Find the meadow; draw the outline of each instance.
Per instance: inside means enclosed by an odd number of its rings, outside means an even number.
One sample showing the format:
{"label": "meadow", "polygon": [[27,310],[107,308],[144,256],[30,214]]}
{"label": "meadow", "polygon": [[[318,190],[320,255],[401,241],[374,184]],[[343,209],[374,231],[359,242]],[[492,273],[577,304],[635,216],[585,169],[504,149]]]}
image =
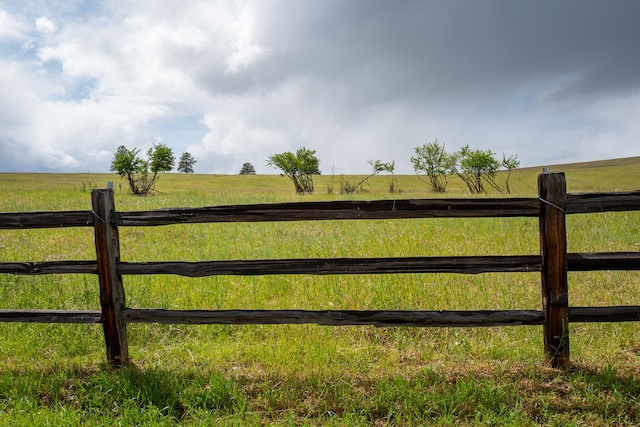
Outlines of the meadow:
{"label": "meadow", "polygon": [[[115,370],[106,365],[101,325],[0,324],[0,425],[516,425],[640,425],[640,324],[570,324],[572,368],[558,371],[545,365],[541,327],[465,328],[422,328],[328,327],[312,325],[128,325],[131,366]],[[539,253],[538,223],[535,218],[434,219],[209,224],[120,228],[122,261],[411,256],[480,255],[527,255]],[[540,273],[496,273],[475,275],[431,274],[329,276],[217,276],[197,279],[174,276],[124,276],[127,306],[186,309],[387,309],[430,310],[541,309]],[[389,194],[390,175],[375,176],[362,194],[337,194],[339,176],[318,176],[315,195],[297,196],[287,178],[275,175],[238,176],[163,174],[154,195],[142,198],[128,194],[126,183],[113,174],[0,174],[0,212],[91,209],[90,191],[114,181],[116,208],[120,211],[295,201],[453,197],[471,197],[456,178],[450,178],[447,194],[433,194],[416,176],[397,176],[400,193]],[[99,309],[97,278],[91,275],[14,276],[0,274],[0,308]],[[0,262],[95,259],[92,228],[0,231]],[[567,216],[569,252],[640,251],[640,211]],[[578,306],[637,305],[640,288],[640,272],[571,272],[569,304]],[[627,191],[640,189],[640,158],[550,167],[566,173],[568,192]],[[539,167],[515,171],[510,181],[513,197],[536,197]]]}

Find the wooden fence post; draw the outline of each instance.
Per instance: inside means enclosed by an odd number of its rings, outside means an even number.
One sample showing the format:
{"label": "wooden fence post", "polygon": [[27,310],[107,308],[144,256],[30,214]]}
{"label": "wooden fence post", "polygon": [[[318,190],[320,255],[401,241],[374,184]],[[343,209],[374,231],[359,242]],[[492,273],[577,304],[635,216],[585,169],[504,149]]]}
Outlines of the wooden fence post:
{"label": "wooden fence post", "polygon": [[544,327],[544,346],[547,357],[553,367],[562,368],[568,367],[570,362],[569,355],[568,288],[567,267],[568,269],[567,253],[565,212],[566,202],[566,183],[564,173],[543,173],[538,176],[538,187],[541,206],[539,223],[540,229],[540,247],[542,258],[542,303],[545,316]]}
{"label": "wooden fence post", "polygon": [[121,277],[116,273],[116,263],[120,260],[119,238],[117,226],[112,225],[111,219],[115,211],[114,194],[112,189],[97,189],[92,191],[92,207],[94,215],[95,242],[97,258],[97,268],[99,279],[101,308],[108,363],[114,366],[125,366],[128,362],[128,346],[126,330],[126,326],[121,317],[121,311],[125,306],[125,295]]}

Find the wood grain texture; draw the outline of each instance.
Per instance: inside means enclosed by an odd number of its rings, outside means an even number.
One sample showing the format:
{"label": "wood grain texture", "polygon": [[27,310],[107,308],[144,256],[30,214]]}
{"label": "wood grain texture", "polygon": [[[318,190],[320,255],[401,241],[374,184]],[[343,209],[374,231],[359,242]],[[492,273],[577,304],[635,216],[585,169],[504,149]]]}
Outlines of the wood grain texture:
{"label": "wood grain texture", "polygon": [[539,325],[543,323],[544,317],[542,311],[530,310],[462,311],[381,311],[369,310],[365,311],[351,310],[336,311],[332,310],[311,311],[307,310],[175,310],[153,309],[128,309],[123,310],[122,315],[125,322],[132,323],[202,324],[304,324],[308,323],[331,326],[362,325],[372,325],[380,327],[397,326],[436,327],[483,327],[496,326]]}
{"label": "wood grain texture", "polygon": [[541,270],[541,259],[539,255],[526,256],[443,257],[370,258],[287,259],[243,260],[188,262],[177,261],[169,262],[124,262],[118,264],[118,273],[123,275],[138,274],[173,274],[190,277],[200,277],[218,275],[234,275],[305,274],[316,275],[339,274],[440,273],[459,273],[474,274],[486,272],[535,272]]}
{"label": "wood grain texture", "polygon": [[113,190],[92,190],[92,204],[93,210],[96,214],[94,222],[95,234],[95,243],[97,259],[97,268],[99,280],[101,309],[108,363],[114,366],[123,366],[128,364],[128,342],[126,328],[126,324],[122,321],[120,313],[125,306],[125,295],[121,276],[117,274],[116,267],[120,257],[118,228],[112,225],[111,219],[115,208]]}
{"label": "wood grain texture", "polygon": [[[456,273],[471,274],[501,272],[530,272],[541,271],[542,259],[539,255],[515,255],[509,256],[431,257],[373,258],[320,258],[208,261],[193,262],[181,261],[125,262],[117,263],[117,274],[173,274],[189,277],[200,277],[220,275],[314,274],[390,274],[413,273]],[[640,252],[592,252],[588,253],[567,253],[569,271],[640,270]],[[40,275],[45,274],[97,274],[97,261],[74,261],[12,262],[0,262],[0,274]]]}
{"label": "wood grain texture", "polygon": [[96,261],[52,261],[48,262],[0,262],[0,273],[8,274],[29,275],[60,274],[97,274],[97,266]]}
{"label": "wood grain texture", "polygon": [[611,306],[609,307],[569,307],[569,322],[625,322],[640,321],[640,306]]}
{"label": "wood grain texture", "polygon": [[[175,311],[156,309],[123,309],[122,314],[124,321],[132,323],[171,323],[196,324],[230,323],[240,319],[245,325],[257,320],[270,324],[282,323],[353,324],[377,324],[381,326],[391,326],[395,321],[395,326],[443,326],[454,323],[462,327],[461,321],[489,326],[489,322],[498,322],[502,325],[541,325],[544,318],[542,311],[515,310],[505,311],[454,312],[440,311],[427,312],[423,311],[344,311],[258,310],[254,311],[244,310],[209,311],[203,310],[191,310]],[[102,322],[100,311],[60,310],[0,309],[0,322],[49,323],[68,323],[97,324]],[[596,322],[633,322],[640,321],[640,306],[614,306],[610,307],[569,307],[569,323]]]}
{"label": "wood grain texture", "polygon": [[567,194],[566,212],[570,214],[587,213],[611,212],[620,211],[635,211],[640,210],[640,191],[632,192],[616,192],[596,193],[574,194]]}
{"label": "wood grain texture", "polygon": [[566,183],[564,173],[544,173],[539,175],[538,184],[541,203],[541,209],[539,222],[540,232],[542,263],[541,283],[542,287],[542,305],[545,316],[545,320],[543,329],[545,352],[550,361],[552,366],[565,368],[569,366],[570,361],[568,317],[568,266],[565,213],[566,203]]}
{"label": "wood grain texture", "polygon": [[[436,218],[441,217],[515,217],[526,216],[533,217],[539,215],[539,202],[532,198],[488,198],[486,199],[412,199],[365,201],[340,201],[236,205],[213,207],[164,209],[152,211],[124,212],[116,213],[113,220],[116,225],[165,225],[183,223],[228,222],[283,221],[348,219]],[[0,229],[56,228],[63,227],[79,227],[94,226],[94,211],[75,211],[23,212],[0,213]],[[619,211],[640,210],[640,191],[618,192],[575,194],[567,194],[566,210],[567,214]]]}
{"label": "wood grain texture", "polygon": [[[541,272],[541,255],[518,255],[514,256],[425,257],[375,258],[280,259],[205,261],[196,262],[176,261],[140,262],[117,262],[117,275],[173,274],[188,277],[201,277],[219,275],[249,275],[294,274],[326,275],[333,274],[391,274],[414,273],[450,273],[473,274],[492,272]],[[640,252],[600,252],[596,253],[568,253],[568,271],[640,270]],[[0,262],[0,274],[34,275],[57,274],[97,274],[97,261],[78,260],[72,261],[29,262]]]}
{"label": "wood grain texture", "polygon": [[624,270],[635,271],[640,270],[640,252],[598,252],[596,253],[570,253],[567,255],[568,259],[568,271],[589,271]]}
{"label": "wood grain texture", "polygon": [[101,311],[84,311],[62,310],[22,310],[0,309],[0,322],[15,322],[38,323],[102,323]]}
{"label": "wood grain texture", "polygon": [[53,211],[51,212],[30,212],[8,213],[0,213],[0,229],[22,229],[45,228],[78,227],[88,227],[93,226],[94,218],[93,212],[89,211]]}
{"label": "wood grain texture", "polygon": [[126,212],[117,213],[114,220],[117,226],[152,226],[185,223],[234,222],[300,221],[311,220],[374,219],[427,218],[456,217],[533,217],[539,215],[539,203],[536,198],[488,199],[411,199],[368,201],[343,201],[311,202],[241,205],[183,209],[164,209],[152,211]]}

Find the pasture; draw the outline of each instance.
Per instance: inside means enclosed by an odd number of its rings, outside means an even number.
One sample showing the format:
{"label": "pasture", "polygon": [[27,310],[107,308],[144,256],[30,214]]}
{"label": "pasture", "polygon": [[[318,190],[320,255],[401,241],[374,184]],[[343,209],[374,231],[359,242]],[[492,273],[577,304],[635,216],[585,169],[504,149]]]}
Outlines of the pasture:
{"label": "pasture", "polygon": [[[334,328],[311,325],[129,325],[131,367],[113,371],[105,365],[101,325],[0,324],[0,425],[203,425],[599,425],[640,423],[640,343],[638,323],[571,324],[572,369],[560,372],[543,365],[542,327],[523,327],[464,329],[344,327]],[[238,224],[206,224],[143,228],[128,227],[120,231],[122,261],[346,257],[482,255],[523,255],[540,253],[536,218],[430,219]],[[134,307],[232,309],[390,309],[415,310],[540,309],[540,273],[476,274],[472,275],[420,274],[403,275],[210,277],[192,280],[175,276],[126,276],[127,304]],[[316,177],[316,195],[296,196],[290,182],[282,176],[222,176],[165,174],[160,178],[155,195],[141,198],[127,194],[126,184],[114,174],[0,174],[0,208],[2,212],[91,209],[90,189],[114,181],[118,211],[290,201],[440,197],[468,197],[458,180],[452,177],[446,195],[434,195],[416,176],[398,176],[399,194],[388,193],[389,175],[374,176],[366,192],[347,196],[327,193],[332,176]],[[0,308],[100,309],[95,276],[0,276]],[[95,259],[92,229],[0,231],[0,262]],[[640,211],[567,217],[569,252],[640,251]],[[571,305],[638,305],[640,273],[634,272],[569,273]],[[637,190],[640,186],[640,158],[551,167],[566,172],[569,192]],[[536,178],[541,168],[516,170],[511,179],[512,196],[537,196]]]}

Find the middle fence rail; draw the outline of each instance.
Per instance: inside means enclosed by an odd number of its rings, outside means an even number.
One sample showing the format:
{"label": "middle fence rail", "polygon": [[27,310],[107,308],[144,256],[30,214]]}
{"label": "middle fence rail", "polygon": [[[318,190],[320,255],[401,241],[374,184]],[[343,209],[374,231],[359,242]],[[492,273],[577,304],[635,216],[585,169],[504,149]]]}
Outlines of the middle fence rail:
{"label": "middle fence rail", "polygon": [[[543,173],[538,178],[539,198],[421,199],[285,203],[157,210],[138,212],[116,212],[113,190],[93,190],[91,211],[0,213],[0,229],[72,227],[93,227],[95,231],[96,261],[0,262],[0,274],[98,274],[101,311],[37,310],[0,310],[0,321],[12,322],[67,323],[103,323],[108,362],[114,365],[125,365],[129,362],[126,323],[216,324],[296,324],[443,327],[471,327],[525,325],[542,325],[546,355],[554,367],[569,366],[569,322],[607,322],[640,321],[640,306],[608,307],[569,307],[567,271],[640,270],[640,252],[567,253],[565,218],[567,214],[615,211],[640,210],[640,192],[567,194],[564,173]],[[487,256],[284,259],[145,262],[121,262],[118,228],[197,223],[383,219],[517,217],[538,217],[540,232],[540,255]],[[415,311],[403,310],[171,310],[148,308],[136,309],[127,307],[122,277],[126,275],[167,274],[195,277],[221,275],[352,274],[445,273],[475,274],[492,272],[541,272],[542,310]]]}

